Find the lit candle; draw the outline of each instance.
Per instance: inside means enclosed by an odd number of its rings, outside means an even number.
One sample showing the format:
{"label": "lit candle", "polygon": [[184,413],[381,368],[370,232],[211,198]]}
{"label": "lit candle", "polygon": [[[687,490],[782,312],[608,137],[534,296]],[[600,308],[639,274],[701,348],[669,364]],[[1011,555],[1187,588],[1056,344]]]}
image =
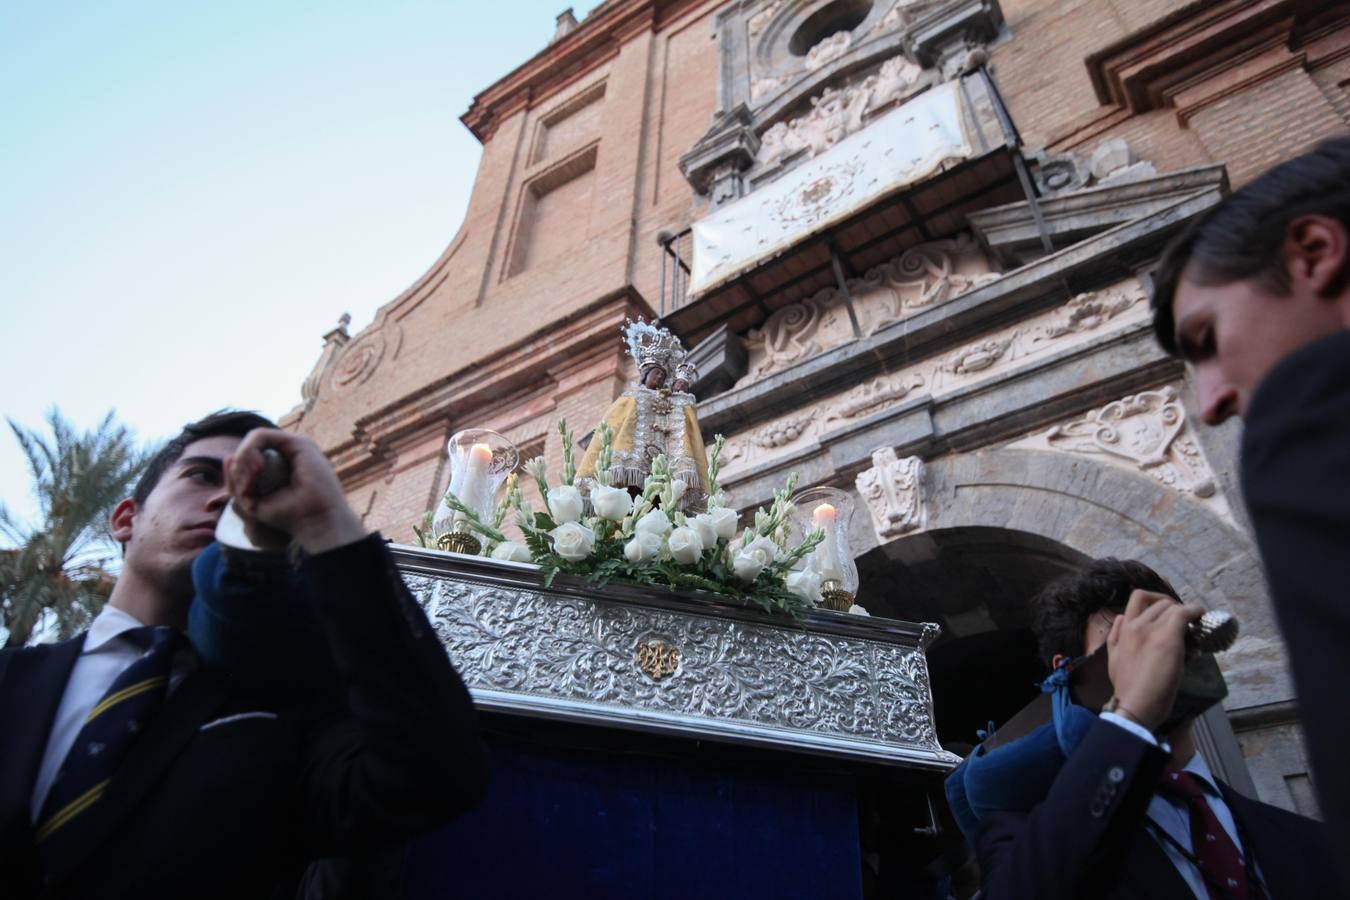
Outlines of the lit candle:
{"label": "lit candle", "polygon": [[816,528],[822,529],[825,533],[825,537],[815,550],[815,566],[823,581],[840,581],[842,576],[836,560],[835,547],[836,509],[828,503],[822,503],[813,510],[813,523]]}
{"label": "lit candle", "polygon": [[[466,506],[481,514],[485,511],[478,508],[476,504],[480,501],[478,495],[484,488],[493,456],[490,446],[484,443],[477,443],[471,447],[467,456],[464,474],[457,496]],[[455,520],[456,524],[466,519],[462,514],[457,514]]]}

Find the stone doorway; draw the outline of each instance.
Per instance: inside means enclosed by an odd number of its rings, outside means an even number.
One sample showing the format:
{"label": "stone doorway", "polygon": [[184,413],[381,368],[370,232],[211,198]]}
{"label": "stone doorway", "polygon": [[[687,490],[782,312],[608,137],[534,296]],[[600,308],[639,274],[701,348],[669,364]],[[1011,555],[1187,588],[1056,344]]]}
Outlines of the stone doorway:
{"label": "stone doorway", "polygon": [[977,740],[976,731],[1007,719],[1035,696],[1036,684],[1046,675],[1030,625],[1030,601],[1046,583],[1088,561],[1084,554],[1043,536],[1002,528],[972,526],[933,530],[897,540],[870,550],[857,560],[860,574],[859,599],[873,614],[940,624],[943,632],[928,652],[938,737],[955,752],[963,753]]}

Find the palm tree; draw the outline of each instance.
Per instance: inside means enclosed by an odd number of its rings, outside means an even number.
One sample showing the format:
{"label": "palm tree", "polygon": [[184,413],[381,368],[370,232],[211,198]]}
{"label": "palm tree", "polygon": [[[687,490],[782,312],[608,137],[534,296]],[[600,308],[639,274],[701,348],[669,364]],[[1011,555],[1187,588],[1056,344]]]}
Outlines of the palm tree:
{"label": "palm tree", "polygon": [[105,602],[113,584],[118,553],[109,531],[109,517],[112,507],[129,493],[149,457],[136,446],[131,432],[109,413],[95,429],[81,434],[54,408],[47,417],[51,438],[7,420],[27,460],[40,515],[36,524],[19,523],[5,506],[0,503],[0,538],[12,546],[0,551],[0,623],[6,631],[4,647],[21,647],[36,635],[52,630],[63,639],[85,628]]}

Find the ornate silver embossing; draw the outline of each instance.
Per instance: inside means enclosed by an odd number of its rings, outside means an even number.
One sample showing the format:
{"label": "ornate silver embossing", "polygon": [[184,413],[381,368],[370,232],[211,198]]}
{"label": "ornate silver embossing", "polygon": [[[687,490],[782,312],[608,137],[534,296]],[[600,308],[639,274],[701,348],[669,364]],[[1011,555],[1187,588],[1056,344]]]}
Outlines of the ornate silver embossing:
{"label": "ornate silver embossing", "polygon": [[[716,602],[665,594],[644,606],[641,589],[602,589],[587,596],[518,583],[528,576],[516,575],[516,584],[495,584],[446,574],[429,574],[420,566],[405,579],[423,605],[455,665],[481,705],[518,712],[688,733],[693,736],[793,747],[810,752],[879,759],[932,768],[947,768],[956,761],[936,741],[923,647],[929,634],[918,626],[850,619],[820,632],[754,613],[721,611]],[[444,567],[492,567],[490,560],[445,562]]]}

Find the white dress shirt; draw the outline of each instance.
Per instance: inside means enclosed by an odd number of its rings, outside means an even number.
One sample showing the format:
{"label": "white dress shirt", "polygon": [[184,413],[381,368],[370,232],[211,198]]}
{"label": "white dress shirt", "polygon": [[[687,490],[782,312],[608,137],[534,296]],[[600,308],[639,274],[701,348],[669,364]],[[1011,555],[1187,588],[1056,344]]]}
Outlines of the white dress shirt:
{"label": "white dress shirt", "polygon": [[[122,633],[144,626],[142,622],[124,611],[106,605],[93,622],[85,637],[83,648],[71,671],[49,735],[31,800],[31,819],[35,823],[57,773],[75,741],[90,711],[102,698],[119,675],[146,652],[130,640],[121,638]],[[171,691],[195,665],[191,652],[176,653],[170,677]]]}
{"label": "white dress shirt", "polygon": [[[1154,792],[1146,813],[1150,820],[1189,852],[1194,852],[1191,837],[1189,807],[1182,801]],[[1237,829],[1235,819],[1202,755],[1197,751],[1181,770],[1197,775],[1203,788],[1206,802],[1240,853],[1246,852]],[[1153,836],[1199,900],[1208,900],[1209,895],[1202,876],[1194,864],[1169,841]],[[1159,746],[1157,739],[1146,728],[1117,714],[1101,713],[1101,718],[1119,726],[1155,746]]]}

